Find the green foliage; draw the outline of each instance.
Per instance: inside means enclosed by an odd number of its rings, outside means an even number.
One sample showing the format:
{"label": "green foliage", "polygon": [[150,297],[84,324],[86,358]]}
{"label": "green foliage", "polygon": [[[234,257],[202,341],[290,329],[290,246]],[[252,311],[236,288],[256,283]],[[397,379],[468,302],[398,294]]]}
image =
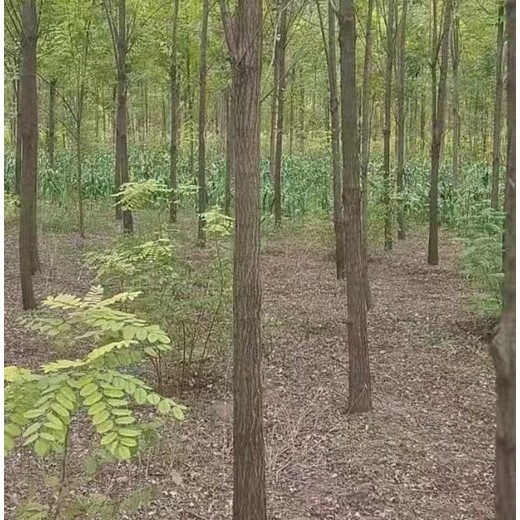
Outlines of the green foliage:
{"label": "green foliage", "polygon": [[60,313],[60,319],[34,315],[24,320],[27,326],[52,337],[67,335],[76,343],[84,339],[94,346],[83,358],[72,360],[65,359],[44,363],[38,372],[16,367],[5,368],[4,421],[4,445],[7,453],[15,448],[16,440],[24,446],[30,445],[38,456],[46,456],[50,451],[61,452],[67,443],[72,420],[82,410],[86,411],[102,445],[115,457],[124,460],[136,453],[141,432],[130,403],[153,405],[158,413],[171,415],[182,421],[184,407],[160,396],[138,378],[122,371],[123,367],[140,362],[144,356],[157,357],[159,353],[170,349],[170,338],[157,326],[148,324],[134,315],[112,308],[116,305],[132,301],[137,297],[138,293],[123,293],[104,299],[101,288],[95,287],[83,298],[65,294],[47,298],[43,303],[44,307]]}
{"label": "green foliage", "polygon": [[19,199],[16,195],[6,192],[4,194],[4,223],[9,223],[13,221],[18,217],[19,211]]}
{"label": "green foliage", "polygon": [[130,182],[122,185],[120,192],[113,196],[117,198],[117,202],[121,204],[123,210],[159,209],[165,206],[169,199],[171,191],[164,183],[154,179],[149,179],[144,181],[134,182]]}

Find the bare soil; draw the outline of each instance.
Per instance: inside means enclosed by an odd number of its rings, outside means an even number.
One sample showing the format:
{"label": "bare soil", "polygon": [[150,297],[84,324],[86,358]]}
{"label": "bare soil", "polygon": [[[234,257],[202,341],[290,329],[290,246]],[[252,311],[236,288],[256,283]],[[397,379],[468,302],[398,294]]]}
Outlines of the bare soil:
{"label": "bare soil", "polygon": [[[304,232],[267,237],[263,245],[265,434],[267,455],[268,507],[270,519],[297,520],[310,519],[481,520],[493,518],[494,426],[494,392],[493,371],[485,339],[489,327],[466,304],[471,291],[456,273],[457,242],[442,235],[439,267],[426,264],[426,242],[423,236],[413,236],[388,253],[374,252],[369,269],[374,305],[368,316],[374,412],[360,415],[347,415],[348,372],[345,286],[336,280],[330,233],[324,228],[318,241]],[[120,518],[187,520],[231,519],[232,481],[232,401],[230,393],[231,363],[225,363],[204,389],[176,397],[191,408],[184,423],[163,426],[159,442],[135,462],[105,465],[92,479],[79,481],[86,454],[96,444],[92,433],[81,420],[74,434],[69,480],[72,494],[104,494],[117,500],[149,484],[158,488],[158,498],[134,515],[120,514]],[[51,346],[18,325],[21,303],[18,276],[17,236],[14,229],[5,230],[5,363],[34,367],[58,355]],[[38,297],[61,292],[80,294],[88,289],[92,276],[81,264],[81,240],[72,234],[47,234],[40,238],[44,272],[35,279]],[[33,495],[52,502],[52,490],[47,489],[45,477],[58,470],[60,460],[40,461],[25,450],[5,460],[5,518],[14,520],[16,507]],[[86,240],[103,243],[108,237],[90,237]]]}

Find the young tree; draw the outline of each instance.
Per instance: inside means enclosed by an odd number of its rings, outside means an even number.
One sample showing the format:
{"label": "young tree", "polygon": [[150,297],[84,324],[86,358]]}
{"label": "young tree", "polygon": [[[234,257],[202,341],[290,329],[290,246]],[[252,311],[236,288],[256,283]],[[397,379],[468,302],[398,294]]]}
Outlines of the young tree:
{"label": "young tree", "polygon": [[[128,21],[127,19],[126,0],[103,0],[112,39],[117,75],[116,108],[116,139],[115,184],[117,193],[121,185],[129,182],[128,145],[128,117],[127,94],[127,76],[128,70],[127,59],[130,48],[130,36],[131,28],[127,28]],[[127,209],[122,211],[124,233],[133,233],[133,221],[132,212]],[[116,16],[113,11],[112,5],[115,1],[117,12]],[[132,22],[135,26],[135,16]]]}
{"label": "young tree", "polygon": [[232,19],[225,0],[220,0],[222,16],[232,69],[233,133],[241,138],[236,140],[233,147],[234,158],[233,165],[236,187],[233,292],[234,326],[234,411],[233,415],[234,485],[233,520],[266,520],[265,453],[263,429],[261,370],[262,347],[261,342],[260,219],[260,101],[262,42],[262,0],[238,0],[236,11]]}
{"label": "young tree", "polygon": [[343,224],[343,210],[341,196],[341,190],[340,125],[339,102],[337,79],[336,36],[336,18],[333,6],[328,1],[328,31],[326,36],[319,0],[316,0],[327,62],[327,66],[329,85],[329,97],[331,128],[332,177],[333,181],[333,212],[335,240],[336,275],[339,280],[345,277],[345,232]]}
{"label": "young tree", "polygon": [[460,143],[461,135],[461,130],[459,90],[459,70],[461,55],[459,39],[460,27],[458,14],[454,12],[453,26],[451,42],[452,74],[453,78],[452,111],[452,174],[454,187],[457,188],[459,184]]}
{"label": "young tree", "polygon": [[356,35],[354,0],[340,0],[339,7],[340,67],[343,162],[343,184],[342,195],[344,211],[347,248],[346,253],[347,303],[348,314],[347,323],[349,354],[349,412],[365,412],[372,409],[370,370],[368,351],[365,286],[365,279],[363,271],[363,259],[361,229],[361,197],[358,149],[358,112],[357,108],[355,47]]}
{"label": "young tree", "polygon": [[494,114],[493,137],[493,154],[491,184],[491,206],[494,210],[498,210],[499,206],[499,193],[500,161],[502,118],[503,82],[502,78],[503,72],[502,61],[504,42],[504,6],[502,2],[498,9],[497,32],[496,67],[495,82],[495,97]]}
{"label": "young tree", "polygon": [[[437,265],[439,260],[438,255],[438,181],[442,140],[444,131],[445,119],[446,92],[449,46],[449,39],[451,23],[453,0],[445,0],[444,5],[444,14],[442,26],[442,32],[440,44],[441,50],[440,71],[438,88],[433,88],[431,94],[435,96],[432,102],[432,134],[431,157],[431,170],[429,200],[430,204],[429,213],[429,229],[428,262],[431,265]],[[432,79],[436,79],[436,72],[432,73]],[[438,47],[437,38],[434,38],[435,44]],[[437,0],[433,1],[435,8]]]}
{"label": "young tree", "polygon": [[394,18],[395,14],[395,0],[388,0],[388,10],[386,18],[386,62],[385,83],[384,106],[384,116],[383,139],[384,143],[383,160],[384,194],[383,199],[384,210],[385,214],[384,219],[384,246],[386,250],[391,250],[393,245],[392,230],[392,224],[391,191],[392,193],[390,150],[391,124],[392,116],[391,110],[392,106],[392,78],[394,66],[395,50]]}
{"label": "young tree", "polygon": [[504,298],[503,313],[498,332],[492,344],[491,351],[495,363],[497,400],[496,459],[496,506],[495,519],[500,520],[514,520],[516,516],[516,469],[515,465],[516,451],[516,330],[516,154],[516,51],[515,47],[516,27],[516,0],[507,0],[505,8],[507,38],[508,42],[507,63],[507,164],[505,199],[506,222],[504,242],[505,248]]}
{"label": "young tree", "polygon": [[19,253],[21,284],[23,308],[27,310],[36,308],[32,277],[39,269],[39,262],[37,244],[37,179],[38,157],[38,108],[36,75],[37,71],[37,48],[38,28],[36,0],[24,0],[22,7],[21,24],[21,49],[22,59],[20,89],[20,128],[22,144],[21,179],[20,221],[19,232]]}
{"label": "young tree", "polygon": [[231,183],[234,178],[233,165],[234,154],[233,149],[234,138],[233,129],[232,104],[231,96],[232,94],[230,86],[225,90],[225,98],[226,122],[225,126],[226,134],[225,136],[226,140],[226,163],[225,186],[224,215],[231,216]]}
{"label": "young tree", "polygon": [[49,108],[48,123],[47,148],[49,168],[52,170],[54,169],[55,144],[56,140],[56,119],[55,115],[56,103],[56,92],[57,82],[56,78],[52,78],[49,82]]}
{"label": "young tree", "polygon": [[179,130],[180,122],[180,82],[178,77],[177,54],[178,16],[179,6],[179,0],[174,0],[173,9],[170,68],[170,98],[171,102],[170,111],[170,184],[171,194],[169,218],[170,223],[175,223],[177,219],[177,204],[176,200],[177,196],[177,171]]}
{"label": "young tree", "polygon": [[209,0],[203,0],[203,11],[201,35],[200,51],[199,90],[199,115],[198,138],[198,211],[199,215],[198,220],[198,242],[199,246],[205,246],[205,222],[202,214],[205,213],[207,204],[207,197],[205,167],[206,163],[206,149],[205,145],[206,131],[206,94],[207,72],[208,21],[209,21]]}
{"label": "young tree", "polygon": [[408,5],[408,0],[403,0],[402,3],[401,17],[399,25],[399,39],[397,71],[398,76],[397,87],[397,173],[396,177],[397,183],[398,207],[397,209],[398,239],[402,240],[405,239],[404,192],[405,145],[405,121],[406,117],[405,110],[405,62],[406,40],[406,20]]}

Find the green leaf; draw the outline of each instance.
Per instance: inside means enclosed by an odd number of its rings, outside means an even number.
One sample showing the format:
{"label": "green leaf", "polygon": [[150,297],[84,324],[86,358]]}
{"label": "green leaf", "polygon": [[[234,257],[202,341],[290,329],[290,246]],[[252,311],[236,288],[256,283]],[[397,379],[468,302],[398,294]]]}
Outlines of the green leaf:
{"label": "green leaf", "polygon": [[111,420],[107,420],[96,426],[97,432],[100,434],[104,434],[111,430],[114,426],[114,422]]}
{"label": "green leaf", "polygon": [[57,403],[53,403],[52,405],[51,403],[51,409],[55,411],[57,414],[66,419],[70,418],[69,417],[69,414],[68,410],[64,408],[64,407]]}
{"label": "green leaf", "polygon": [[127,428],[120,428],[118,432],[120,436],[129,437],[136,437],[140,435],[141,431],[139,430]]}
{"label": "green leaf", "polygon": [[115,407],[126,407],[128,404],[126,400],[122,399],[107,399],[107,402],[110,406]]}
{"label": "green leaf", "polygon": [[146,403],[147,399],[147,395],[146,391],[141,388],[137,388],[134,393],[134,397],[136,402],[140,405],[142,405]]}
{"label": "green leaf", "polygon": [[131,453],[129,448],[123,445],[120,445],[117,449],[116,454],[117,452],[117,457],[122,460],[127,460],[131,458]]}
{"label": "green leaf", "polygon": [[92,456],[90,455],[86,457],[84,464],[85,469],[85,473],[89,476],[93,476],[97,471],[99,465],[98,464],[97,460]]}
{"label": "green leaf", "polygon": [[118,417],[128,416],[132,414],[131,410],[127,409],[117,408],[112,408],[111,410],[111,414]]}
{"label": "green leaf", "polygon": [[156,406],[161,401],[161,397],[158,394],[154,393],[150,393],[147,397],[148,402],[153,405]]}
{"label": "green leaf", "polygon": [[114,388],[105,388],[104,390],[103,388],[103,393],[108,397],[115,398],[119,398],[124,396],[124,392],[121,390]]}
{"label": "green leaf", "polygon": [[[42,425],[42,423],[41,422],[37,422],[32,424],[23,432],[23,437],[28,437],[39,430],[39,429]],[[7,431],[7,427],[6,430],[4,431]]]}
{"label": "green leaf", "polygon": [[184,420],[184,414],[182,410],[182,409],[177,406],[173,406],[172,411],[173,414],[175,418],[176,419],[180,421]]}
{"label": "green leaf", "polygon": [[94,426],[96,426],[106,421],[110,416],[110,414],[108,410],[104,409],[104,410],[97,414],[92,417],[92,422]]}
{"label": "green leaf", "polygon": [[132,447],[136,447],[137,445],[138,444],[136,439],[135,438],[127,437],[123,437],[120,439],[120,443],[125,446]]}
{"label": "green leaf", "polygon": [[113,431],[112,432],[106,435],[101,438],[100,444],[104,446],[110,444],[115,440],[117,439],[118,435],[119,434]]}
{"label": "green leaf", "polygon": [[98,401],[102,399],[103,395],[99,392],[94,392],[96,393],[91,394],[88,398],[84,400],[84,405],[88,407],[98,402]]}
{"label": "green leaf", "polygon": [[51,434],[47,432],[41,432],[40,435],[40,437],[51,442],[51,443],[56,442],[56,437]]}
{"label": "green leaf", "polygon": [[157,407],[157,409],[160,413],[165,414],[166,414],[170,411],[171,407],[171,405],[169,401],[165,399],[164,399],[160,401]]}
{"label": "green leaf", "polygon": [[4,433],[8,433],[11,437],[15,438],[21,435],[22,432],[21,427],[13,423],[10,423],[4,426]]}
{"label": "green leaf", "polygon": [[23,446],[26,446],[32,443],[38,439],[39,437],[39,433],[35,433],[31,435],[24,441]]}
{"label": "green leaf", "polygon": [[10,451],[14,448],[15,444],[14,439],[11,437],[5,432],[4,433],[4,452],[6,451]]}
{"label": "green leaf", "polygon": [[37,455],[41,457],[44,457],[48,453],[50,448],[50,444],[49,441],[42,438],[39,438],[34,444],[34,450]]}
{"label": "green leaf", "polygon": [[80,394],[81,396],[86,398],[92,394],[97,391],[98,386],[94,382],[90,383],[89,383],[81,389]]}
{"label": "green leaf", "polygon": [[131,416],[128,416],[124,417],[119,417],[115,419],[116,424],[121,425],[127,425],[132,424],[136,421],[135,417]]}
{"label": "green leaf", "polygon": [[45,408],[41,408],[33,410],[28,411],[23,414],[25,418],[30,419],[36,418],[39,417],[45,413],[46,413],[47,409],[46,406]]}

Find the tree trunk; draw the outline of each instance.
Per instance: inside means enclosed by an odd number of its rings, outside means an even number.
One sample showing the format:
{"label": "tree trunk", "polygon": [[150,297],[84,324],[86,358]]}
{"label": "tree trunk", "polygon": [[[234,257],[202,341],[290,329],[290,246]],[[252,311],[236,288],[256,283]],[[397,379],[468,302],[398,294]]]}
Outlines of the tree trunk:
{"label": "tree trunk", "polygon": [[384,141],[383,162],[384,196],[383,195],[384,215],[384,246],[385,250],[391,250],[393,245],[392,230],[392,220],[391,195],[392,187],[390,165],[390,147],[391,127],[392,77],[394,65],[395,49],[394,23],[395,9],[394,0],[389,0],[388,3],[386,42],[387,47],[385,81],[384,108],[384,114],[383,141]]}
{"label": "tree trunk", "polygon": [[405,149],[405,121],[406,117],[405,110],[405,61],[406,39],[406,19],[408,4],[408,0],[403,0],[399,35],[398,63],[397,72],[398,70],[397,127],[397,173],[396,177],[397,183],[398,207],[397,211],[398,233],[398,239],[405,240],[404,190]]}
{"label": "tree trunk", "polygon": [[279,19],[279,26],[277,44],[279,50],[277,58],[276,68],[278,69],[276,90],[277,104],[276,140],[275,153],[274,182],[274,209],[275,227],[280,227],[282,223],[282,174],[281,170],[282,162],[283,131],[284,111],[284,100],[286,80],[285,75],[285,54],[287,31],[287,15],[288,5],[283,5],[281,0],[279,0],[281,13]]}
{"label": "tree trunk", "polygon": [[293,154],[294,134],[294,69],[291,74],[290,80],[291,84],[289,100],[289,142],[288,151],[290,158]]}
{"label": "tree trunk", "polygon": [[209,0],[203,0],[203,15],[201,35],[200,52],[199,89],[199,113],[198,136],[198,174],[197,178],[198,182],[198,245],[204,248],[206,239],[205,232],[205,220],[202,215],[206,212],[207,197],[205,167],[206,161],[205,146],[206,118],[206,93],[207,71],[207,50],[209,11]]}
{"label": "tree trunk", "polygon": [[303,153],[305,152],[305,91],[305,86],[302,69],[300,69],[298,74],[299,82],[299,132],[300,152]]}
{"label": "tree trunk", "polygon": [[515,465],[516,455],[516,305],[516,127],[516,53],[515,45],[516,31],[516,11],[515,0],[507,0],[505,9],[506,17],[506,29],[508,42],[507,65],[507,166],[505,200],[506,220],[504,241],[505,249],[504,304],[499,331],[493,342],[491,350],[495,364],[497,400],[496,458],[496,507],[495,516],[496,520],[514,520],[516,516],[516,469]]}
{"label": "tree trunk", "polygon": [[19,197],[21,194],[21,179],[22,157],[22,135],[21,126],[22,108],[20,100],[21,93],[20,88],[21,83],[20,80],[15,80],[16,108],[16,137],[15,160],[15,192]]}
{"label": "tree trunk", "polygon": [[262,347],[261,338],[260,224],[261,175],[260,170],[260,100],[262,33],[262,0],[239,0],[233,22],[228,14],[226,0],[221,0],[221,8],[233,70],[232,89],[234,134],[241,137],[233,145],[236,192],[233,301],[234,313],[234,412],[233,417],[234,483],[233,520],[266,520],[265,453],[263,430],[261,370]]}
{"label": "tree trunk", "polygon": [[82,126],[83,104],[83,100],[84,94],[83,87],[81,87],[78,97],[78,110],[76,122],[76,144],[77,166],[78,213],[79,219],[79,233],[81,238],[85,238],[84,225],[84,207],[83,200],[82,177]]}
{"label": "tree trunk", "polygon": [[22,143],[20,220],[19,233],[19,251],[20,273],[23,308],[27,310],[36,308],[36,301],[34,296],[32,275],[39,270],[39,263],[37,245],[37,178],[38,156],[38,114],[36,74],[37,68],[36,56],[37,38],[37,25],[36,4],[35,0],[25,0],[22,9],[22,32],[21,39],[22,59],[20,89],[20,97],[21,123],[20,128]]}
{"label": "tree trunk", "polygon": [[441,58],[438,91],[438,97],[432,102],[432,107],[435,105],[432,133],[430,193],[429,196],[430,202],[428,258],[429,265],[437,265],[439,260],[438,253],[438,180],[442,140],[444,131],[445,119],[446,89],[448,64],[449,44],[449,40],[452,11],[452,0],[445,0],[442,38],[441,43]]}
{"label": "tree trunk", "polygon": [[452,41],[452,61],[453,83],[453,96],[452,117],[453,121],[452,144],[452,166],[453,185],[456,190],[459,185],[460,147],[460,138],[461,134],[460,123],[459,79],[460,52],[459,39],[459,21],[458,17],[454,17]]}
{"label": "tree trunk", "polygon": [[180,122],[180,83],[178,79],[177,62],[177,44],[178,22],[179,0],[174,0],[174,7],[172,25],[171,57],[170,72],[170,86],[171,108],[170,133],[170,185],[171,193],[169,219],[170,223],[175,223],[177,219],[177,171],[179,130]]}
{"label": "tree trunk", "polygon": [[[370,154],[370,128],[371,106],[371,87],[372,65],[372,20],[373,16],[374,0],[369,0],[367,8],[367,17],[365,37],[365,49],[363,73],[362,100],[361,153],[361,176],[362,198],[362,234],[364,257],[365,271],[367,271],[367,257],[368,235],[369,222],[368,209],[368,169]],[[370,303],[370,298],[368,297],[367,305]]]}
{"label": "tree trunk", "polygon": [[347,288],[347,324],[349,355],[349,412],[365,412],[372,409],[370,374],[368,351],[366,309],[362,246],[360,173],[358,155],[358,126],[357,117],[355,48],[356,36],[355,13],[353,0],[340,0],[339,9],[340,59],[341,73],[341,100],[343,163],[343,189],[342,194],[344,209],[347,246],[346,250]]}
{"label": "tree trunk", "polygon": [[233,169],[233,162],[234,156],[233,145],[235,137],[233,131],[232,101],[231,97],[232,95],[231,88],[226,89],[226,100],[225,104],[226,112],[226,165],[225,188],[224,211],[224,215],[231,216],[231,183],[235,176]]}
{"label": "tree trunk", "polygon": [[491,206],[494,210],[498,210],[499,206],[499,188],[500,166],[501,133],[502,123],[502,113],[503,83],[502,76],[503,72],[502,61],[504,42],[504,6],[500,5],[498,10],[497,33],[497,47],[496,68],[495,91],[494,117],[493,136],[493,156],[492,167],[491,190]]}
{"label": "tree trunk", "polygon": [[420,128],[421,150],[421,155],[424,151],[426,138],[425,126],[426,128],[426,108],[425,97],[423,93],[421,96],[420,123]]}

